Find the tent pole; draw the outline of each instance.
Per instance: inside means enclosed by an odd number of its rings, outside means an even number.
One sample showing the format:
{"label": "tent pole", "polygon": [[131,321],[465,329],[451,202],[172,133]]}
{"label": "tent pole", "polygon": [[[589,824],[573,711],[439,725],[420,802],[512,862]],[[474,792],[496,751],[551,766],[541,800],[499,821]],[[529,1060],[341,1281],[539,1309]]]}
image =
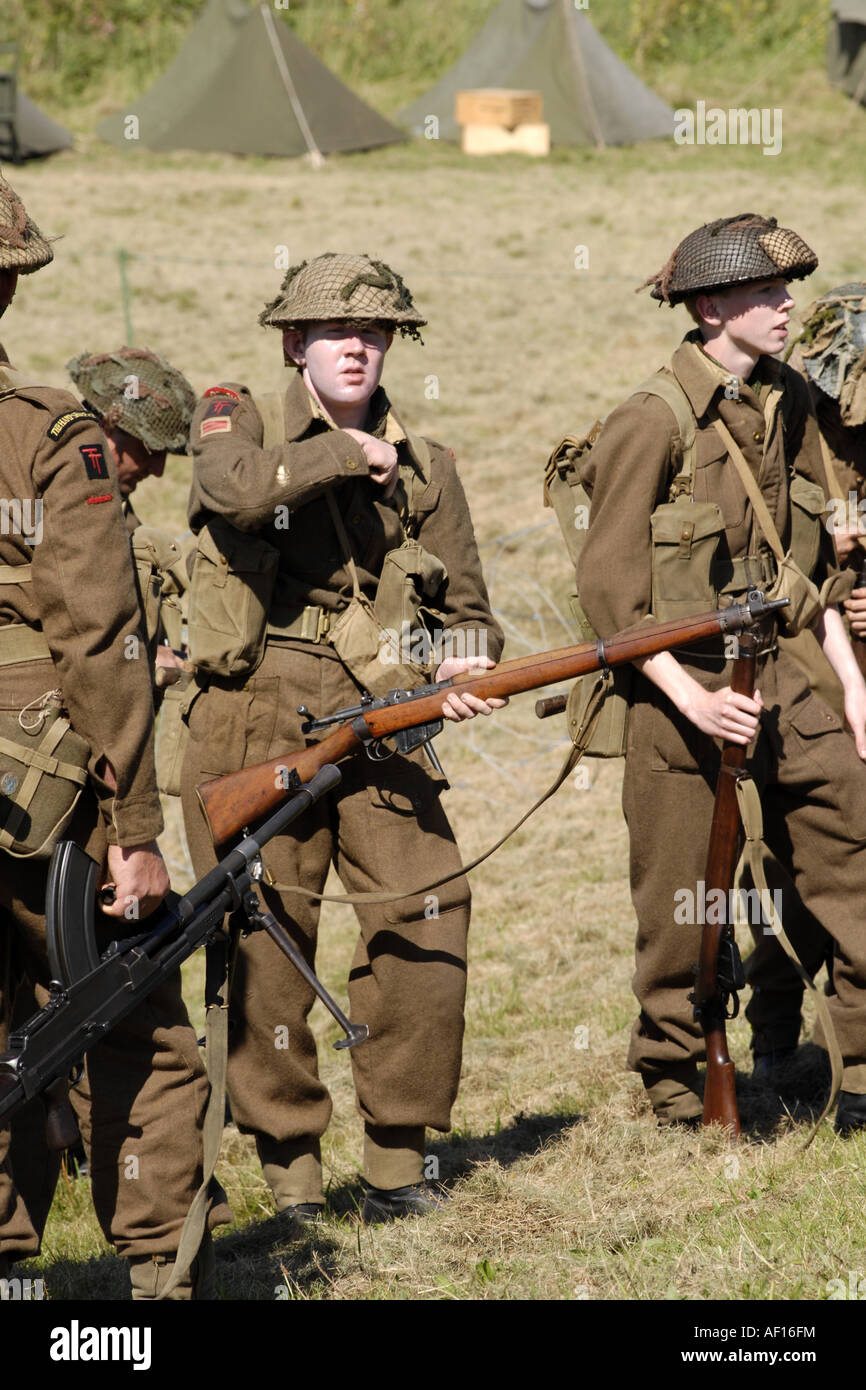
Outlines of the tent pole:
{"label": "tent pole", "polygon": [[575,12],[572,0],[560,0],[560,6],[564,24],[567,32],[567,40],[574,56],[575,64],[581,76],[581,97],[591,134],[597,148],[602,149],[606,147],[601,126],[592,99],[587,80],[586,70],[581,49],[575,31]]}
{"label": "tent pole", "polygon": [[324,159],[315,142],[277,37],[272,14],[266,5],[262,2],[260,10],[280,76],[288,96],[309,153],[312,167],[317,170],[323,166]]}

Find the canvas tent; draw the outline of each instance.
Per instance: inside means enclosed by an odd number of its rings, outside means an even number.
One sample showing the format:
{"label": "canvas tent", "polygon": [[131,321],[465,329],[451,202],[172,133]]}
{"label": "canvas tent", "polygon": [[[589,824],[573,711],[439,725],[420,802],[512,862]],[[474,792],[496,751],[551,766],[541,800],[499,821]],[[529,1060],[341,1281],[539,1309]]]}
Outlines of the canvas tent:
{"label": "canvas tent", "polygon": [[17,112],[15,121],[16,149],[13,150],[11,129],[5,121],[0,122],[0,160],[8,161],[15,160],[20,161],[50,154],[72,147],[73,139],[71,134],[48,116],[22,93],[17,92]]}
{"label": "canvas tent", "polygon": [[180,149],[280,156],[292,156],[364,149],[401,141],[406,136],[357,97],[311,54],[287,25],[265,3],[252,8],[243,0],[209,0],[172,63],[146,92],[100,124],[96,131],[103,139],[125,148],[143,147],[157,151]]}
{"label": "canvas tent", "polygon": [[438,117],[440,139],[460,138],[454,112],[457,91],[483,87],[540,90],[544,100],[544,120],[550,125],[552,144],[626,144],[645,139],[673,136],[674,112],[650,90],[615,55],[594,28],[584,10],[575,8],[574,0],[501,0],[480,33],[449,72],[398,116],[416,134],[424,131],[426,117]]}
{"label": "canvas tent", "polygon": [[839,86],[861,103],[866,105],[866,0],[835,0],[828,36],[827,63],[829,80],[835,85]]}

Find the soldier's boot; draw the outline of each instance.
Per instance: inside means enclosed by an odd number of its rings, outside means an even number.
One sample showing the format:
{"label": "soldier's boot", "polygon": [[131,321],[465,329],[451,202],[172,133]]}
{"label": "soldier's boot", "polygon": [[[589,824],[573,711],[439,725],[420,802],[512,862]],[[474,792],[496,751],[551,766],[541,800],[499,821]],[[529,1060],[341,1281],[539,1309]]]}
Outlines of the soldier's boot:
{"label": "soldier's boot", "polygon": [[648,1070],[642,1073],[642,1080],[660,1126],[675,1125],[693,1126],[701,1120],[703,1112],[702,1090],[697,1065],[693,1063],[673,1064],[664,1071]]}
{"label": "soldier's boot", "polygon": [[280,1142],[264,1134],[257,1134],[256,1145],[264,1178],[271,1190],[278,1214],[284,1213],[293,1221],[306,1224],[319,1218],[324,1210],[324,1198],[320,1143],[317,1138],[306,1137]]}
{"label": "soldier's boot", "polygon": [[843,1137],[847,1137],[859,1131],[866,1129],[866,1095],[849,1092],[842,1090],[839,1094],[834,1130]]}
{"label": "soldier's boot", "polygon": [[[217,1299],[215,1255],[210,1233],[206,1231],[198,1254],[184,1279],[166,1296],[165,1301],[213,1301]],[[152,1301],[158,1299],[174,1272],[175,1261],[169,1254],[129,1258],[131,1288],[133,1301]]]}
{"label": "soldier's boot", "polygon": [[424,1126],[402,1127],[373,1126],[367,1122],[365,1126],[364,1155],[364,1174],[367,1184],[361,1213],[363,1224],[372,1224],[426,1214],[440,1207],[446,1198],[425,1182],[425,1130]]}

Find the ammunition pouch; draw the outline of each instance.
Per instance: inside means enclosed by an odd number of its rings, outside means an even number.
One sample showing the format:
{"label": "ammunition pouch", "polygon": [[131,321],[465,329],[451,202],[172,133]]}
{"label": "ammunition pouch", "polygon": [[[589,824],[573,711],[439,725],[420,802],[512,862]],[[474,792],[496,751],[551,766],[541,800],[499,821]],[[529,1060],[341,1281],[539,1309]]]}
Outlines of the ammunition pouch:
{"label": "ammunition pouch", "polygon": [[224,677],[246,676],[256,670],[263,659],[268,626],[267,619],[276,580],[279,557],[277,548],[261,538],[241,532],[220,518],[212,518],[198,535],[189,598],[188,622],[190,657],[195,667],[209,674]]}
{"label": "ammunition pouch", "polygon": [[681,619],[717,606],[717,589],[715,581],[717,552],[724,529],[723,515],[716,503],[694,503],[687,494],[657,507],[650,518],[652,537],[652,613],[659,622]]}
{"label": "ammunition pouch", "polygon": [[[595,672],[578,678],[571,689],[566,706],[566,716],[568,735],[576,747],[583,748],[586,756],[612,758],[624,756],[626,751],[629,708],[633,689],[634,669],[629,665],[599,673]],[[599,701],[602,705],[596,717]]]}
{"label": "ammunition pouch", "polygon": [[177,597],[181,591],[176,575],[182,559],[181,547],[172,538],[155,528],[139,526],[132,533],[130,539],[137,586],[150,658],[154,659],[156,646],[165,634],[172,646],[180,646],[181,615]]}
{"label": "ammunition pouch", "polygon": [[0,849],[17,858],[48,859],[69,822],[88,777],[89,746],[72,728],[61,712],[60,691],[50,691],[20,712],[0,710]]}

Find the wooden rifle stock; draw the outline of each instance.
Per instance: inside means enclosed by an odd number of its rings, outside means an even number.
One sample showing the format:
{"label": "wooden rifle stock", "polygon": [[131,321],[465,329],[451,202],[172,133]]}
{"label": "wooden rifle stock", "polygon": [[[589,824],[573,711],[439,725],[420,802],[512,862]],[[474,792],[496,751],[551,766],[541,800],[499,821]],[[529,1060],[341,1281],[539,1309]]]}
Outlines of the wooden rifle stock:
{"label": "wooden rifle stock", "polygon": [[[724,979],[720,980],[719,962],[720,950],[725,949],[728,964],[739,959],[728,907],[742,840],[741,820],[737,801],[736,782],[746,763],[747,745],[724,742],[716,791],[705,878],[705,892],[707,902],[713,890],[722,890],[725,906],[720,923],[705,921],[703,925],[696,986],[694,996],[695,1012],[704,1033],[707,1057],[703,1118],[703,1125],[718,1123],[729,1129],[733,1138],[739,1138],[741,1131],[735,1091],[735,1068],[728,1051],[726,1033],[726,1008],[732,971],[729,967]],[[754,692],[757,640],[752,634],[743,634],[739,640],[739,653],[734,665],[731,686],[734,692],[752,697]]]}
{"label": "wooden rifle stock", "polygon": [[333,733],[297,752],[200,784],[196,789],[216,846],[222,846],[273,811],[286,796],[295,775],[304,784],[326,763],[337,764],[369,743],[440,719],[445,694],[452,688],[485,698],[506,697],[647,657],[669,649],[704,641],[721,633],[741,631],[779,607],[755,593],[748,603],[665,623],[648,623],[604,641],[589,642],[504,662],[489,671],[466,673],[393,703],[378,703],[337,727]]}

